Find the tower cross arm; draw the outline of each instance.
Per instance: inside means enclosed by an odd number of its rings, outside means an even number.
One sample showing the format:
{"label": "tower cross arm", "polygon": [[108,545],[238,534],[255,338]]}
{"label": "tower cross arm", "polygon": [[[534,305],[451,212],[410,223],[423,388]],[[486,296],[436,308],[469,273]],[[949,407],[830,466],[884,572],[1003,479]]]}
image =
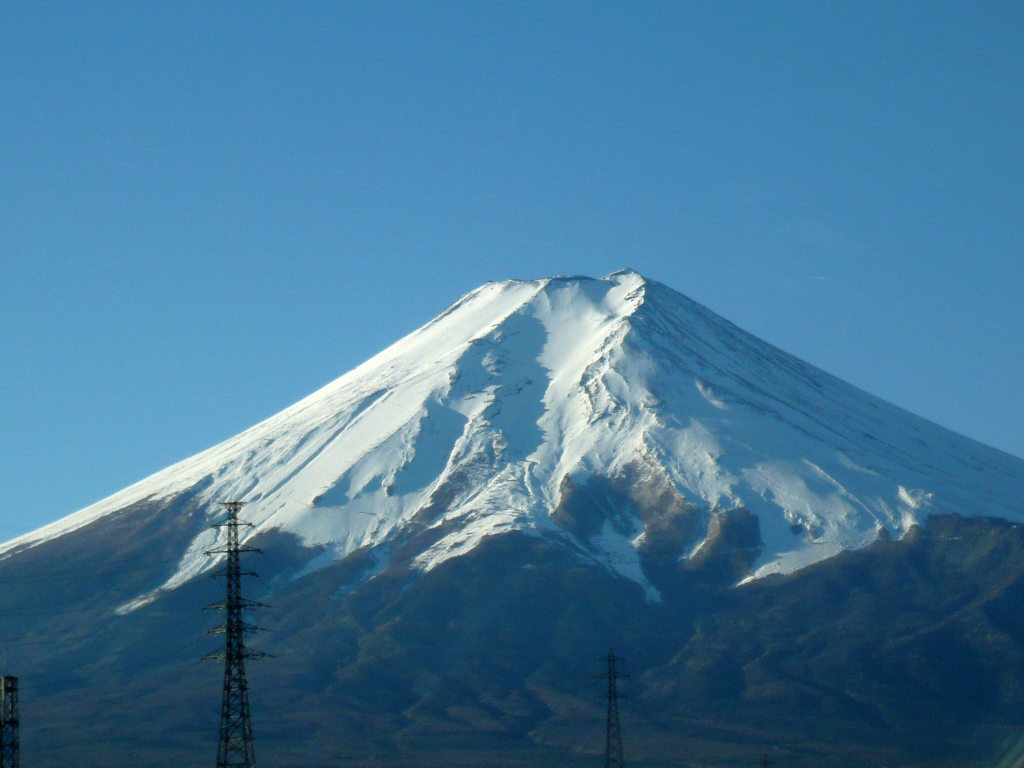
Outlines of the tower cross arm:
{"label": "tower cross arm", "polygon": [[263,550],[259,548],[251,547],[240,545],[233,547],[229,545],[213,548],[204,552],[205,555],[227,554],[240,553],[256,553],[263,554]]}

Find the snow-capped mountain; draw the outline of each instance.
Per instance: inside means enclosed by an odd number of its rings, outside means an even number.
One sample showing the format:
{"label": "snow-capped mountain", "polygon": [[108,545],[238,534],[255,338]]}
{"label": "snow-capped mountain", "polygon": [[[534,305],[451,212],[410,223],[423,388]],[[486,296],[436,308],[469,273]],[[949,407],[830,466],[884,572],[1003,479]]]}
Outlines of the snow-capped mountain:
{"label": "snow-capped mountain", "polygon": [[[486,284],[460,299],[437,318],[311,396],[245,432],[71,516],[0,547],[0,558],[39,545],[138,504],[193,492],[211,518],[219,501],[244,499],[257,534],[277,530],[294,536],[310,552],[300,577],[365,548],[377,552],[378,569],[385,567],[389,544],[413,526],[438,531],[413,562],[423,572],[472,550],[488,537],[515,530],[541,537],[641,584],[649,600],[661,599],[642,566],[644,547],[663,546],[671,528],[671,556],[682,563],[699,558],[715,543],[725,521],[740,514],[756,518],[746,578],[789,572],[883,537],[899,538],[934,511],[1024,521],[1024,461],[963,437],[865,393],[758,339],[662,284],[625,270],[602,279],[574,277]],[[620,488],[656,488],[672,502],[649,515],[631,491],[608,496],[604,518],[582,524],[565,511],[569,495],[602,479]],[[212,566],[204,555],[216,533],[196,533],[170,579],[158,590],[129,599],[121,610],[132,611]]]}

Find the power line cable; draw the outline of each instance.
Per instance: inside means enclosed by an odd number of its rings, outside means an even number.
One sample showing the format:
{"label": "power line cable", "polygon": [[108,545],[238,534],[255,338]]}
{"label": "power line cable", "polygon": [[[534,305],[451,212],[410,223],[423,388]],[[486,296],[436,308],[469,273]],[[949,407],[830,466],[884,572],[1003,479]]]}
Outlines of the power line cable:
{"label": "power line cable", "polygon": [[[66,574],[81,573],[89,574],[98,577],[119,575],[146,570],[154,566],[161,565],[181,560],[181,558],[170,558],[165,560],[155,561],[146,565],[114,571],[98,571],[94,568],[85,567],[77,569],[56,570],[47,574],[31,574],[19,576],[0,577],[0,584],[29,583],[52,583],[84,580],[82,576],[66,576]],[[131,562],[127,560],[122,562]]]}

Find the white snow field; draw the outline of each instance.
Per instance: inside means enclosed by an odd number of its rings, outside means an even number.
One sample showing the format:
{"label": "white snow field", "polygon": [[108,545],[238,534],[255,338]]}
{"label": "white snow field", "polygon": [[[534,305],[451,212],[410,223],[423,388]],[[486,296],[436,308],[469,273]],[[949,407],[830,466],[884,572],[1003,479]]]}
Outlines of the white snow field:
{"label": "white snow field", "polygon": [[[425,571],[473,549],[483,538],[511,530],[568,541],[571,537],[550,520],[566,475],[579,484],[594,475],[616,477],[630,462],[657,462],[685,498],[708,514],[743,507],[758,516],[764,547],[750,578],[790,572],[887,534],[897,539],[933,511],[1024,520],[1024,461],[966,438],[873,397],[746,333],[683,295],[627,269],[602,279],[579,277],[488,283],[458,300],[439,317],[294,406],[214,448],[187,459],[71,516],[0,546],[0,557],[66,534],[136,502],[173,497],[206,481],[200,496],[213,516],[218,500],[248,499],[245,515],[261,532],[280,528],[312,548],[306,573],[396,536],[443,482],[449,486],[444,513],[432,523],[450,531],[414,561]],[[609,527],[576,552],[638,582],[655,601],[659,593],[645,580],[636,548],[645,528],[638,518],[630,536]],[[197,537],[163,590],[173,588],[214,565],[202,554],[215,540],[212,530]]]}

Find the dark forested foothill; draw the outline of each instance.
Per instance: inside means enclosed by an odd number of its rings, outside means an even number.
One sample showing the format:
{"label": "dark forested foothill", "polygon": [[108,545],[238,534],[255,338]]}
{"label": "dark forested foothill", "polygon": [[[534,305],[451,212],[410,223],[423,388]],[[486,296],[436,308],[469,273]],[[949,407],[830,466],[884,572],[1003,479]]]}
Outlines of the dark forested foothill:
{"label": "dark forested foothill", "polygon": [[[409,555],[424,548],[414,534],[394,544],[385,569],[368,581],[384,554],[363,550],[300,580],[291,580],[304,561],[291,538],[263,534],[252,596],[273,605],[260,619],[271,631],[252,642],[275,657],[249,665],[258,760],[276,766],[597,765],[602,758],[604,728],[599,659],[611,644],[626,660],[622,725],[627,761],[639,765],[751,765],[768,747],[779,765],[978,766],[993,764],[1024,721],[1024,528],[995,520],[938,515],[897,542],[883,539],[860,551],[846,552],[795,573],[734,586],[731,571],[751,542],[742,514],[701,564],[674,562],[654,545],[643,563],[662,600],[647,600],[640,586],[537,538],[518,533],[488,538],[474,551],[425,573],[412,567]],[[165,531],[168,515],[179,520],[183,540],[191,535],[187,498],[167,506],[151,505],[42,545],[0,565],[5,634],[23,638],[11,651],[22,682],[22,750],[26,763],[46,767],[66,764],[70,754],[78,766],[191,764],[215,751],[221,668],[198,660],[217,643],[203,633],[217,621],[199,609],[217,598],[217,583],[199,578],[120,618],[113,612],[124,597],[165,580],[175,563],[153,564],[148,531]],[[126,541],[120,565],[92,566],[100,540]],[[582,490],[560,515],[565,525],[586,525],[591,511]],[[52,615],[31,606],[62,601],[75,609]]]}

